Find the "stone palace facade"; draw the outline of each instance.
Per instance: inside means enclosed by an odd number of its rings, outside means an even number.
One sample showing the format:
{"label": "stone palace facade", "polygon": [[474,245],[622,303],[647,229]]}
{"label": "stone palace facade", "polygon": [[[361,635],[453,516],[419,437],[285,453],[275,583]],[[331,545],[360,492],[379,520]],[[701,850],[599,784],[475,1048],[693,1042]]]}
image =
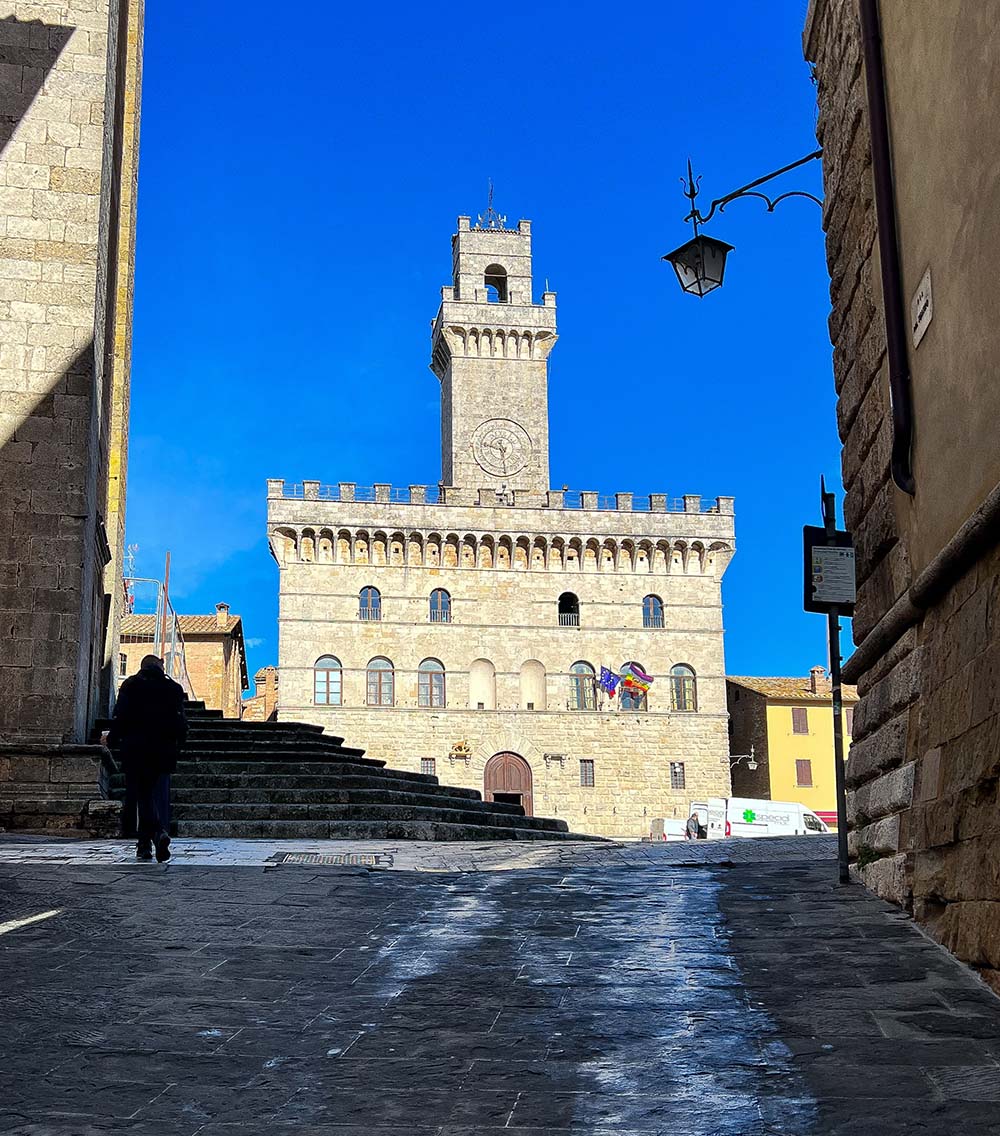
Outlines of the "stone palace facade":
{"label": "stone palace facade", "polygon": [[[473,228],[462,216],[452,242],[454,282],[445,288],[432,332],[432,368],[442,384],[442,477],[437,487],[268,482],[268,532],[280,573],[278,718],[311,721],[399,768],[436,773],[442,781],[481,789],[487,798],[520,802],[528,811],[565,819],[572,830],[622,837],[642,837],[655,817],[686,817],[691,800],[730,792],[721,580],[734,550],[733,499],[620,494],[611,499],[550,489],[548,471],[547,358],[556,340],[555,293],[533,302],[530,222]],[[654,678],[648,693],[610,698],[597,682],[602,665],[616,671],[631,661]]]}

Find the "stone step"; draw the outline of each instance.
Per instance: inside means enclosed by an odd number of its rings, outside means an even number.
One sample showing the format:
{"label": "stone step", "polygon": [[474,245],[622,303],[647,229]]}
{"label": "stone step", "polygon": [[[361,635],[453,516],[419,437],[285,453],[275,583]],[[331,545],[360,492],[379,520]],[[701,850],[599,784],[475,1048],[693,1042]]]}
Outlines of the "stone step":
{"label": "stone step", "polygon": [[[291,791],[356,789],[376,789],[439,793],[479,801],[482,795],[475,789],[440,785],[436,777],[399,770],[371,770],[367,772],[348,765],[322,766],[306,764],[291,767],[287,763],[254,767],[254,763],[224,763],[207,764],[181,763],[172,779],[172,788],[198,790],[252,789],[262,795],[272,791]],[[119,772],[111,780],[112,789],[119,792],[124,790],[124,776]]]}
{"label": "stone step", "polygon": [[208,776],[224,778],[242,774],[265,776],[305,776],[312,777],[335,776],[353,773],[362,773],[384,779],[395,780],[411,780],[426,784],[439,784],[435,775],[386,768],[368,760],[284,760],[272,761],[230,757],[218,760],[189,760],[183,753],[177,767],[177,775]]}
{"label": "stone step", "polygon": [[265,821],[269,820],[292,821],[324,820],[329,821],[408,821],[453,823],[467,825],[482,825],[539,830],[559,833],[569,830],[565,822],[554,819],[494,812],[488,808],[451,808],[440,805],[431,806],[396,803],[323,804],[319,805],[262,803],[258,804],[177,804],[173,806],[173,816],[181,832],[186,823]]}
{"label": "stone step", "polygon": [[344,740],[332,735],[321,735],[315,734],[299,735],[289,732],[266,735],[242,734],[222,731],[214,732],[189,731],[185,744],[186,748],[240,749],[255,750],[269,747],[282,750],[292,750],[297,749],[308,752],[348,750],[360,756],[365,753],[363,748],[345,745]]}
{"label": "stone step", "polygon": [[298,736],[334,736],[325,733],[323,727],[307,723],[260,721],[262,722],[231,719],[206,719],[195,717],[188,720],[189,729],[195,732],[219,734],[230,734],[235,736],[262,735],[272,735],[284,733],[294,734]]}
{"label": "stone step", "polygon": [[219,839],[322,840],[414,840],[433,841],[564,840],[569,839],[595,841],[600,838],[560,832],[549,832],[543,830],[433,821],[316,820],[296,821],[267,820],[234,822],[214,821],[188,821],[177,825],[177,837],[203,837]]}
{"label": "stone step", "polygon": [[175,804],[260,804],[264,803],[318,805],[326,804],[393,803],[493,810],[499,813],[516,816],[524,815],[521,806],[497,802],[484,802],[468,796],[456,796],[448,786],[430,787],[420,792],[407,789],[380,787],[363,788],[353,787],[303,789],[269,788],[265,791],[254,788],[215,787],[211,788],[173,787],[171,795]]}
{"label": "stone step", "polygon": [[311,731],[308,732],[284,728],[271,731],[234,730],[216,730],[202,729],[189,726],[187,737],[189,743],[194,741],[215,744],[243,744],[247,745],[278,744],[314,745],[319,744],[344,745],[344,737]]}
{"label": "stone step", "polygon": [[184,746],[180,757],[181,761],[224,763],[236,761],[278,763],[288,762],[303,763],[340,763],[381,769],[385,764],[381,760],[362,757],[364,751],[335,746],[313,749],[300,746],[292,746],[287,748],[240,746],[229,748]]}

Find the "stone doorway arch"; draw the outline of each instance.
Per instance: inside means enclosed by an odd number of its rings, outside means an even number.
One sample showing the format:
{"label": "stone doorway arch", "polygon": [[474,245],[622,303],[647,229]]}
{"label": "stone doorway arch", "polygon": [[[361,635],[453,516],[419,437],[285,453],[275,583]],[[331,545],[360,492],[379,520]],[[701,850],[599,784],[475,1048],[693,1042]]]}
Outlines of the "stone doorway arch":
{"label": "stone doorway arch", "polygon": [[533,816],[532,787],[532,775],[530,766],[520,755],[510,751],[496,753],[487,763],[484,772],[484,796],[487,801],[518,804],[522,806],[526,815]]}

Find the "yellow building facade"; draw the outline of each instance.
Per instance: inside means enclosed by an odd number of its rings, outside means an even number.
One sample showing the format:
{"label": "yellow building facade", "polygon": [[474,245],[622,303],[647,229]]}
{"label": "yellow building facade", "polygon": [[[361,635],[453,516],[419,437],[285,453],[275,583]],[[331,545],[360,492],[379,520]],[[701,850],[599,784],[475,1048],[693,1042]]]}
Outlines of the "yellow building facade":
{"label": "yellow building facade", "polygon": [[[814,667],[807,677],[726,677],[733,796],[797,802],[812,810],[833,828],[837,819],[831,682],[822,667]],[[858,699],[855,687],[843,686],[845,757],[850,746],[854,705]]]}

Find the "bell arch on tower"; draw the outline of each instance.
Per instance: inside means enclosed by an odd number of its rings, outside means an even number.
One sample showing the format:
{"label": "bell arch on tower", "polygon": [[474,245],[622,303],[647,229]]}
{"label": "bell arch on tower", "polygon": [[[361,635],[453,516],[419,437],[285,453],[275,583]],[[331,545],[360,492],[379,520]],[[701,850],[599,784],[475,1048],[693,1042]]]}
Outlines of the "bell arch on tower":
{"label": "bell arch on tower", "polygon": [[507,271],[502,265],[494,263],[487,266],[484,273],[484,284],[487,294],[487,301],[491,303],[508,303],[508,286]]}

